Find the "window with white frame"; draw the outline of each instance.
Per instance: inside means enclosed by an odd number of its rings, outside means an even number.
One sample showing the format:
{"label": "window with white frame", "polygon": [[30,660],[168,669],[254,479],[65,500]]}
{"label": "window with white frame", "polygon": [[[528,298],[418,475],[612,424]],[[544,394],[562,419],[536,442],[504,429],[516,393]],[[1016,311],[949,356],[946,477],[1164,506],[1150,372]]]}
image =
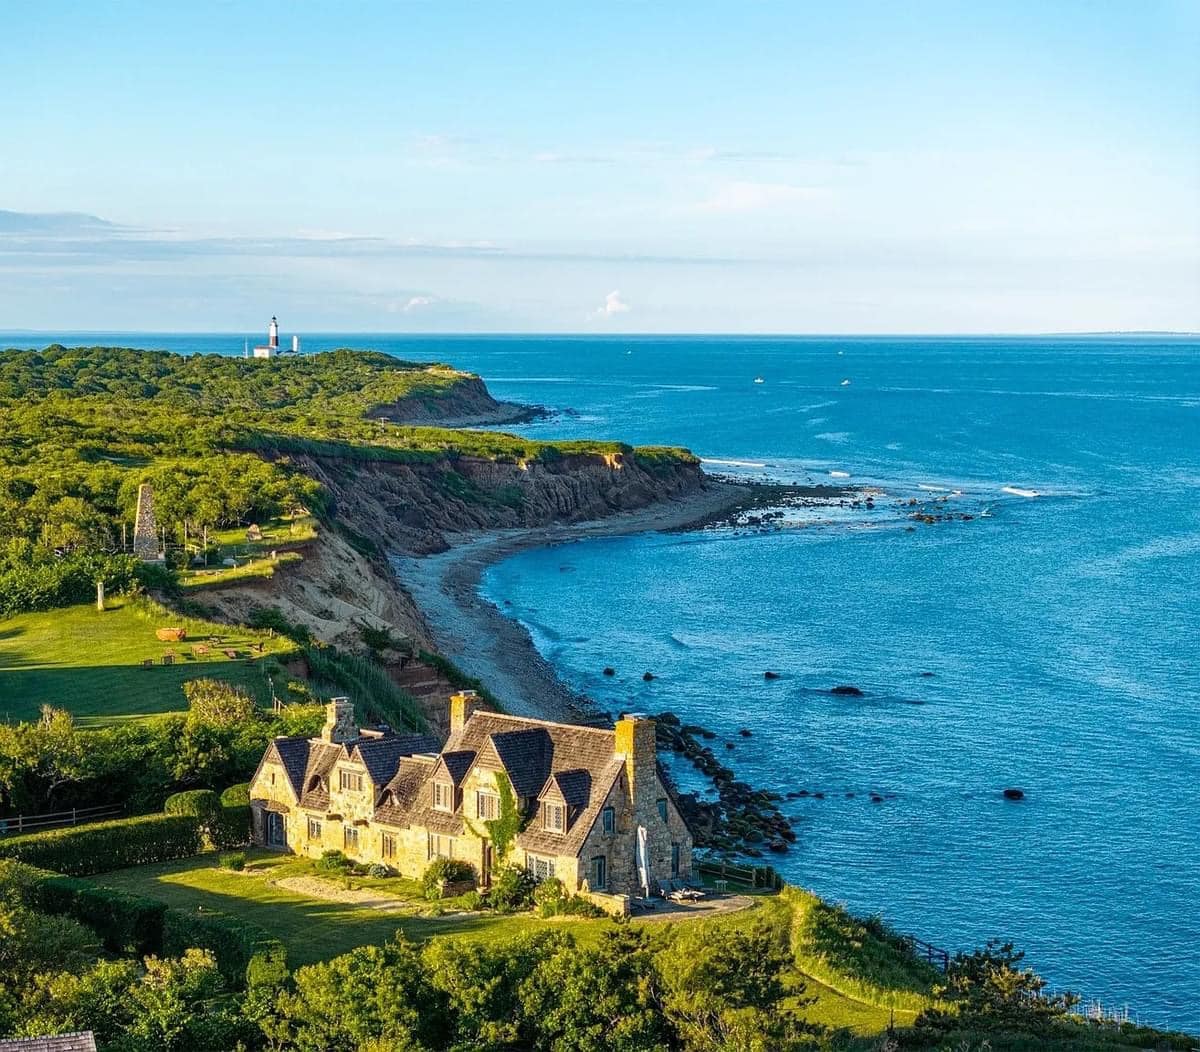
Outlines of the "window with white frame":
{"label": "window with white frame", "polygon": [[447,835],[428,833],[428,859],[443,858],[449,859],[453,857],[454,838]]}
{"label": "window with white frame", "polygon": [[343,842],[344,850],[348,852],[357,852],[359,844],[359,828],[351,826],[345,826],[343,829]]}
{"label": "window with white frame", "polygon": [[537,882],[555,877],[555,860],[551,857],[546,857],[528,854],[526,864],[527,871]]}
{"label": "window with white frame", "polygon": [[307,822],[308,840],[320,840],[322,835],[322,825],[320,821],[310,817]]}
{"label": "window with white frame", "polygon": [[565,832],[566,818],[566,810],[565,805],[546,801],[543,805],[543,812],[544,830],[560,833]]}
{"label": "window with white frame", "polygon": [[476,817],[483,820],[493,820],[499,818],[500,799],[497,794],[481,790],[476,792]]}
{"label": "window with white frame", "polygon": [[596,856],[591,859],[589,881],[590,888],[594,891],[601,891],[607,888],[607,860],[605,856]]}
{"label": "window with white frame", "polygon": [[434,809],[451,813],[454,809],[453,804],[454,793],[452,784],[448,782],[435,781],[433,789],[434,797]]}
{"label": "window with white frame", "polygon": [[396,856],[396,838],[393,834],[383,833],[381,839],[381,854],[384,859],[394,859]]}
{"label": "window with white frame", "polygon": [[342,791],[353,791],[357,792],[363,790],[363,776],[361,772],[343,769],[339,771],[339,786]]}

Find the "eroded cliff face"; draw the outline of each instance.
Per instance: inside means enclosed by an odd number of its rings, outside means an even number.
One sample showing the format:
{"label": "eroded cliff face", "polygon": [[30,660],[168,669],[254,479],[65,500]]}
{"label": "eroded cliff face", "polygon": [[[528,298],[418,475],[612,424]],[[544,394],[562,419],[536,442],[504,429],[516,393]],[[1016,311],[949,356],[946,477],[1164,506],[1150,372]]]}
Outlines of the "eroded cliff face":
{"label": "eroded cliff face", "polygon": [[452,544],[454,534],[474,530],[539,526],[586,521],[688,495],[705,487],[705,477],[697,464],[681,461],[657,462],[648,466],[631,455],[577,455],[526,464],[461,457],[425,464],[367,462],[321,457],[293,457],[293,465],[320,482],[333,497],[333,511],[339,523],[388,551],[421,554],[444,550]]}
{"label": "eroded cliff face", "polygon": [[406,425],[431,425],[447,427],[466,427],[523,422],[547,415],[548,411],[541,407],[503,402],[493,398],[482,379],[476,376],[464,376],[452,385],[436,392],[417,395],[375,407],[366,415],[371,419],[379,419]]}

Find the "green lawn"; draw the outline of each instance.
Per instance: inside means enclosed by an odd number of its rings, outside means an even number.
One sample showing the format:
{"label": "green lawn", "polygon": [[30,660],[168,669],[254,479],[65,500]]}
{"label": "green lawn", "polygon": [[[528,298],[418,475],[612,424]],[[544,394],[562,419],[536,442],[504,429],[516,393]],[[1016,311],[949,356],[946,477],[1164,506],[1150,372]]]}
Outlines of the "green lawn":
{"label": "green lawn", "polygon": [[[563,918],[544,920],[525,914],[502,916],[485,912],[442,916],[428,916],[430,905],[419,898],[416,882],[396,879],[351,878],[354,888],[383,891],[410,900],[412,913],[390,913],[362,906],[315,899],[269,883],[284,876],[314,876],[313,862],[254,850],[244,874],[219,869],[213,854],[119,871],[96,877],[97,882],[183,908],[219,910],[257,924],[287,945],[289,965],[295,967],[335,957],[360,945],[383,942],[399,929],[418,942],[438,935],[462,935],[491,940],[546,926],[567,927],[579,942],[593,941],[610,922],[606,919]],[[864,1036],[879,1034],[889,1024],[889,1010],[863,1003],[826,987],[808,976],[800,976],[806,985],[805,997],[818,999],[803,1012],[811,1021]],[[790,908],[777,896],[762,895],[752,909],[689,923],[741,925],[761,917],[784,926],[790,922]],[[667,930],[661,922],[644,922],[653,937]],[[914,1014],[896,1011],[895,1023],[902,1026],[912,1021]]]}
{"label": "green lawn", "polygon": [[[262,657],[250,660],[252,643],[262,643],[263,655],[283,655],[296,649],[288,639],[271,639],[264,633],[182,617],[145,602],[110,599],[103,613],[90,604],[20,615],[0,622],[0,720],[34,719],[43,703],[67,709],[88,724],[183,708],[182,682],[206,675],[243,685],[263,703],[269,701],[269,688],[260,668]],[[184,643],[162,643],[155,636],[156,628],[184,626],[189,636]],[[195,658],[190,649],[195,642],[205,642],[211,634],[222,641],[205,657]],[[175,664],[163,666],[160,658],[170,650],[176,654]],[[147,657],[156,661],[151,669],[141,667]],[[227,648],[239,656],[231,661],[223,652]]]}
{"label": "green lawn", "polygon": [[[573,933],[592,939],[607,921],[581,919],[541,920],[526,914],[505,916],[483,913],[439,917],[390,913],[355,905],[315,899],[273,886],[263,877],[310,872],[289,857],[252,852],[253,863],[244,874],[219,869],[212,855],[118,871],[94,878],[102,884],[161,900],[176,907],[215,909],[255,923],[285,943],[290,967],[295,967],[338,956],[360,945],[384,942],[398,929],[419,942],[435,935],[470,935],[481,938],[501,938],[539,926],[570,924]],[[387,882],[354,880],[355,886],[378,887]],[[396,881],[398,891],[412,884]],[[414,903],[414,909],[426,909],[429,905]]]}

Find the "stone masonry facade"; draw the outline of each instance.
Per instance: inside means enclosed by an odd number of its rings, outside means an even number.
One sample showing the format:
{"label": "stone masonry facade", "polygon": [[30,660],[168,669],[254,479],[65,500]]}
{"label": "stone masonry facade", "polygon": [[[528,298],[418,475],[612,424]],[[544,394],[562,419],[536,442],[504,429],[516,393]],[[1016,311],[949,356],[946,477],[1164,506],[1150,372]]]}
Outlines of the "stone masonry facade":
{"label": "stone masonry facade", "polygon": [[[558,877],[570,893],[582,893],[612,912],[628,912],[630,899],[659,891],[666,882],[692,878],[692,838],[658,764],[653,719],[625,716],[610,730],[515,717],[492,712],[469,690],[450,698],[449,736],[445,744],[425,735],[356,728],[350,700],[337,698],[328,706],[326,724],[319,738],[276,738],[268,747],[250,785],[255,843],[313,858],[333,848],[363,864],[380,863],[404,877],[419,878],[436,857],[454,858],[470,864],[478,886],[486,889],[498,865],[517,865],[539,879]],[[496,845],[492,835],[507,826],[520,827],[508,845]]]}

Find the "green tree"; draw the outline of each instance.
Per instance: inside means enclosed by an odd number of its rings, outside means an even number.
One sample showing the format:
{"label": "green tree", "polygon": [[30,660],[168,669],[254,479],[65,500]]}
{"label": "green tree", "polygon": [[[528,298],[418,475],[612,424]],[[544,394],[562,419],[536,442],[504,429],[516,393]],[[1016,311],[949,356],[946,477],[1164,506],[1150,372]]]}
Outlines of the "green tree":
{"label": "green tree", "polygon": [[416,948],[399,932],[383,946],[363,946],[329,962],[302,968],[295,973],[294,990],[279,995],[275,1016],[263,1026],[267,1036],[283,1046],[303,1052],[322,1052],[334,1048],[358,1049],[377,1041],[377,1047],[404,1052],[418,1052],[439,1047],[445,1012],[443,995],[431,986]]}
{"label": "green tree", "polygon": [[567,943],[541,960],[520,989],[530,1047],[547,1052],[665,1052],[670,1046],[670,1033],[656,1001],[652,960],[645,933],[623,924],[604,931],[596,947],[579,948]]}

